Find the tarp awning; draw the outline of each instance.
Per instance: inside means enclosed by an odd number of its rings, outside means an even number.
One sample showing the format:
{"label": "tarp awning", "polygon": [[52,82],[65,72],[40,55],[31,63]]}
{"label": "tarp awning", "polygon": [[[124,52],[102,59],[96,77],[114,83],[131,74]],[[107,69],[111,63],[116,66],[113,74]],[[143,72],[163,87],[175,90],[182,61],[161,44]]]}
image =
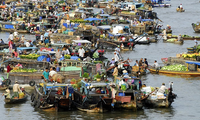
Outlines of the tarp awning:
{"label": "tarp awning", "polygon": [[97,26],[97,28],[105,30],[108,30],[112,27],[107,25],[106,25],[104,26]]}
{"label": "tarp awning", "polygon": [[191,64],[200,65],[200,62],[198,62],[186,61],[186,63]]}
{"label": "tarp awning", "polygon": [[39,49],[36,47],[17,47],[17,50],[22,50],[20,51],[31,49]]}
{"label": "tarp awning", "polygon": [[148,21],[154,21],[151,19],[142,19],[143,22]]}
{"label": "tarp awning", "polygon": [[90,41],[86,40],[73,40],[73,42],[78,43],[92,43]]}
{"label": "tarp awning", "polygon": [[83,20],[88,21],[94,21],[101,20],[103,19],[95,18],[87,18]]}
{"label": "tarp awning", "polygon": [[14,26],[12,25],[5,25],[5,29],[14,29]]}

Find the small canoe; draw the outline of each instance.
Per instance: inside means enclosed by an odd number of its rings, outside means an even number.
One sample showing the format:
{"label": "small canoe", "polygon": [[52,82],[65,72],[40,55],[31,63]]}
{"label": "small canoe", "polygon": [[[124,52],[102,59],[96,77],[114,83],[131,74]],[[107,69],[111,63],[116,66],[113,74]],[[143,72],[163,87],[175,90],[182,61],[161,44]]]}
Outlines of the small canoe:
{"label": "small canoe", "polygon": [[185,10],[183,9],[177,8],[176,11],[179,12],[185,12]]}
{"label": "small canoe", "polygon": [[[14,32],[15,30],[16,29],[9,29],[1,28],[1,31],[8,32]],[[29,31],[27,30],[16,30],[18,33],[29,33]]]}
{"label": "small canoe", "polygon": [[[181,37],[181,39],[186,40],[196,40],[194,39],[199,40],[200,40],[200,37],[196,38],[198,37]],[[167,39],[172,39],[173,38],[177,39],[177,37],[172,37],[174,36],[169,37],[168,35]]]}
{"label": "small canoe", "polygon": [[0,86],[0,91],[6,90],[7,87]]}
{"label": "small canoe", "polygon": [[174,71],[162,70],[150,69],[151,74],[152,73],[156,73],[167,74],[176,75],[180,75],[193,76],[200,76],[200,72],[194,71]]}
{"label": "small canoe", "polygon": [[4,101],[6,104],[11,104],[22,103],[26,101],[28,97],[26,94],[25,97],[20,99],[11,99],[5,98]]}

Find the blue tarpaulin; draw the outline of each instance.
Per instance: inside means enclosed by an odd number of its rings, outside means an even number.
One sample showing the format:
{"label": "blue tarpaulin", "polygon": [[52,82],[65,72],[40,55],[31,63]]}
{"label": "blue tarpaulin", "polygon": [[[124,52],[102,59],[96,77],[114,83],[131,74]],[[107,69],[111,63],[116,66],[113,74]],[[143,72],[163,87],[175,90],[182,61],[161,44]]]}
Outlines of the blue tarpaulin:
{"label": "blue tarpaulin", "polygon": [[83,20],[94,21],[101,20],[103,19],[95,18],[87,18]]}
{"label": "blue tarpaulin", "polygon": [[37,61],[42,61],[46,58],[48,58],[46,56],[42,55],[43,56],[39,56],[37,59]]}
{"label": "blue tarpaulin", "polygon": [[142,19],[143,22],[148,21],[154,21],[151,19]]}
{"label": "blue tarpaulin", "polygon": [[186,63],[191,64],[193,64],[200,65],[200,62],[198,62],[186,61]]}
{"label": "blue tarpaulin", "polygon": [[17,47],[17,50],[22,50],[20,51],[31,49],[39,49],[36,47]]}
{"label": "blue tarpaulin", "polygon": [[14,29],[14,26],[12,25],[5,25],[5,29]]}
{"label": "blue tarpaulin", "polygon": [[68,26],[67,23],[63,23],[63,27],[64,25],[67,29]]}
{"label": "blue tarpaulin", "polygon": [[71,56],[71,58],[69,59],[78,60],[79,57],[77,56]]}

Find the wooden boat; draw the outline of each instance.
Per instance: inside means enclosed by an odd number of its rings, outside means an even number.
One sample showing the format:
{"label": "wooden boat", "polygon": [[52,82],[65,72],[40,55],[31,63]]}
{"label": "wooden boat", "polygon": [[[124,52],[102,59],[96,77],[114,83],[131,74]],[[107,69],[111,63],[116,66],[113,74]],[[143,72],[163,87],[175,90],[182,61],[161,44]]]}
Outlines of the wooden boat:
{"label": "wooden boat", "polygon": [[22,103],[26,101],[28,97],[26,94],[24,97],[20,99],[16,99],[12,98],[11,99],[5,98],[4,101],[6,104],[13,104]]}
{"label": "wooden boat", "polygon": [[[192,36],[194,37],[180,37],[184,40],[200,40],[200,37],[196,37]],[[179,37],[171,36],[167,36],[167,40],[168,39],[174,38],[177,39]]]}
{"label": "wooden boat", "polygon": [[157,73],[166,74],[177,75],[181,75],[194,76],[200,76],[200,72],[196,71],[174,71],[162,70],[150,69],[150,72],[153,73]]}
{"label": "wooden boat", "polygon": [[167,4],[161,3],[163,4],[152,4],[152,7],[166,7],[164,8],[169,7],[171,6],[171,4]]}
{"label": "wooden boat", "polygon": [[185,12],[185,10],[183,9],[177,8],[176,11],[179,12]]}
{"label": "wooden boat", "polygon": [[193,30],[197,33],[200,33],[200,22],[196,22],[198,23],[192,23]]}
{"label": "wooden boat", "polygon": [[[174,41],[167,41],[170,39],[166,40],[163,39],[163,42],[168,43],[183,44],[185,42],[181,39],[180,41],[177,41],[177,39],[174,39]],[[172,39],[173,39],[173,38],[172,37]]]}
{"label": "wooden boat", "polygon": [[176,100],[177,95],[171,92],[173,91],[172,84],[174,83],[170,83],[170,87],[168,92],[168,89],[166,93],[165,91],[164,95],[163,93],[159,93],[159,90],[156,88],[152,88],[154,89],[152,92],[151,88],[152,89],[149,85],[149,87],[144,87],[140,90],[144,93],[144,96],[142,96],[142,102],[145,107],[152,108],[153,106],[153,108],[157,107],[155,108],[160,107],[165,107],[167,108],[171,106],[171,105],[174,101],[175,98]]}
{"label": "wooden boat", "polygon": [[18,31],[17,29],[14,28],[16,28],[16,23],[14,22],[0,22],[0,24],[1,28],[0,26],[1,31],[10,32],[15,32],[15,30],[18,32],[19,33],[29,33],[29,31],[28,30],[24,30],[21,28],[20,27],[21,27],[20,25]]}
{"label": "wooden boat", "polygon": [[200,62],[198,62],[186,61],[187,67],[187,71],[175,71],[163,70],[159,70],[152,68],[149,69],[151,73],[166,74],[175,75],[190,76],[195,77],[200,76],[200,72],[196,70],[197,71],[188,71],[189,68],[188,67],[189,64],[192,64],[196,66],[197,67],[200,63]]}
{"label": "wooden boat", "polygon": [[[130,87],[125,89],[127,90],[123,91],[120,88],[118,91],[119,94],[115,96],[115,100],[117,100],[113,103],[115,104],[114,109],[118,109],[131,110],[136,110],[134,111],[141,109],[142,109],[143,105],[141,100],[140,99],[142,95],[141,96],[140,86],[141,80],[136,78],[124,78],[117,77],[116,79],[116,83],[120,83],[118,82],[124,79],[125,80],[125,84],[122,85],[128,84],[127,85]],[[133,84],[133,79],[134,79],[134,83]],[[122,89],[122,86],[121,87]]]}
{"label": "wooden boat", "polygon": [[[67,87],[67,85],[66,84],[54,83],[47,83],[46,88],[43,83],[38,86],[34,84],[36,83],[34,81],[29,85],[34,86],[34,91],[31,95],[31,103],[33,107],[39,108],[46,111],[51,110],[55,110],[57,111],[61,109],[64,110],[72,110],[70,109],[74,108],[72,101],[73,98],[71,97],[69,97],[68,90],[72,88]],[[65,88],[66,90],[65,95],[64,95],[60,93],[62,92],[58,93],[58,88],[63,90],[62,91],[64,92]]]}
{"label": "wooden boat", "polygon": [[21,30],[11,29],[1,28],[1,31],[8,32],[15,32],[15,30],[19,33],[29,33],[29,31],[27,30]]}
{"label": "wooden boat", "polygon": [[[107,111],[111,109],[112,98],[109,97],[109,91],[107,89],[108,84],[104,83],[88,83],[82,80],[81,81],[81,88],[74,91],[74,100],[73,102],[77,108],[78,109],[82,111],[89,112],[103,112]],[[89,86],[89,90],[88,88]]]}

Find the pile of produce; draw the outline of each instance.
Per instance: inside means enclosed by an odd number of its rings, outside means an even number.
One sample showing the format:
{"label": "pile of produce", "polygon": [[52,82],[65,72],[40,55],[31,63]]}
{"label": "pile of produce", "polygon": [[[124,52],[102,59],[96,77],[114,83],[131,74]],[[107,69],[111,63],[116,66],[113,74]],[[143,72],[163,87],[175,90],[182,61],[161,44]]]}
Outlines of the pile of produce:
{"label": "pile of produce", "polygon": [[72,56],[67,54],[65,55],[64,56],[65,59],[70,59],[71,57]]}
{"label": "pile of produce", "polygon": [[162,67],[161,70],[165,70],[174,71],[186,71],[187,69],[187,67],[183,65],[179,64],[177,65],[171,65]]}
{"label": "pile of produce", "polygon": [[97,52],[96,51],[93,55],[93,58],[99,58],[99,56]]}
{"label": "pile of produce", "polygon": [[90,23],[92,21],[88,21],[81,19],[77,19],[73,20],[70,20],[70,22],[75,23]]}
{"label": "pile of produce", "polygon": [[35,54],[31,54],[27,55],[20,55],[19,57],[22,59],[35,59],[35,60],[41,55]]}
{"label": "pile of produce", "polygon": [[173,42],[177,39],[171,38],[173,39],[168,39],[167,41],[169,42]]}
{"label": "pile of produce", "polygon": [[192,54],[182,54],[182,57],[185,58],[197,58],[195,57],[200,56],[200,54],[198,53],[194,53]]}
{"label": "pile of produce", "polygon": [[[200,38],[199,36],[193,36],[185,35],[181,35],[181,37],[186,38]],[[168,37],[178,37],[178,35],[167,34]]]}
{"label": "pile of produce", "polygon": [[13,70],[15,69],[11,70],[11,72],[31,72],[32,73],[38,71],[35,69],[28,69],[25,68],[21,69],[17,69]]}

